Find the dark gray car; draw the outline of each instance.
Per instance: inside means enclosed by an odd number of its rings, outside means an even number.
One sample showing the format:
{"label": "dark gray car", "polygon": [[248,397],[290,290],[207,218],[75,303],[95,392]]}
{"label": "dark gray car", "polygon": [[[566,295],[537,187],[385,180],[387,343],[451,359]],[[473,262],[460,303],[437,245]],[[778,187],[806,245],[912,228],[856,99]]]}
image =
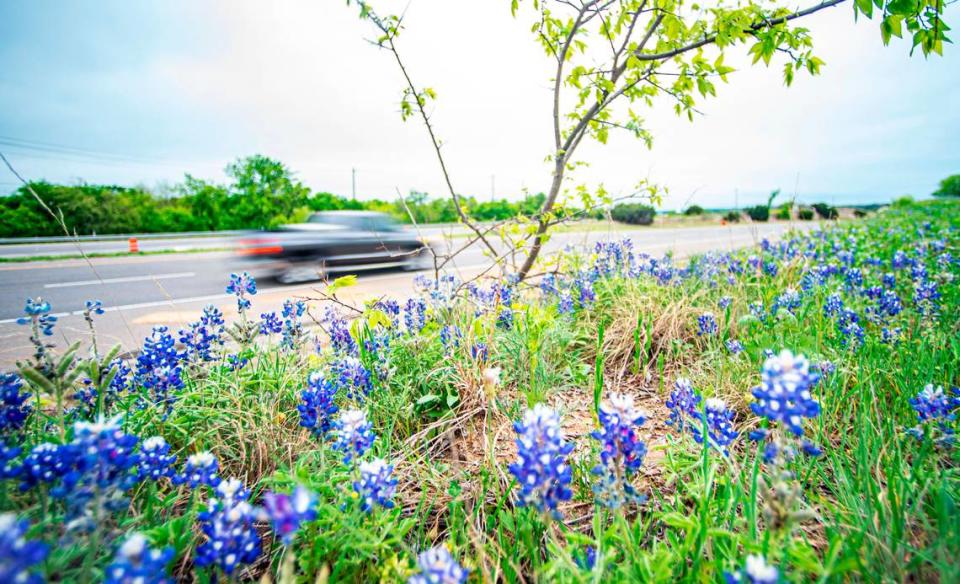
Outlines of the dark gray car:
{"label": "dark gray car", "polygon": [[259,233],[241,241],[240,254],[255,263],[251,270],[274,278],[283,283],[289,283],[318,279],[330,272],[349,272],[402,266],[407,269],[423,269],[431,265],[430,243],[420,238],[414,233],[403,228],[386,214],[366,211],[326,211],[312,214],[306,223],[287,225],[275,231]]}

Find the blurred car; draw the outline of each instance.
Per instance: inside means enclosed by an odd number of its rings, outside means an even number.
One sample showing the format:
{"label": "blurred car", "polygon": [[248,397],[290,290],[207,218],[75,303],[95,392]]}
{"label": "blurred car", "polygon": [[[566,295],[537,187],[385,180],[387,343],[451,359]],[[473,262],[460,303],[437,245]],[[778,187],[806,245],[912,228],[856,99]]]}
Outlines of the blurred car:
{"label": "blurred car", "polygon": [[274,231],[259,233],[240,240],[240,255],[253,263],[250,271],[273,278],[282,283],[292,283],[319,279],[332,272],[355,271],[397,267],[413,270],[425,269],[432,266],[431,242],[402,227],[386,214],[366,211],[327,211],[312,214],[306,223],[286,225]]}

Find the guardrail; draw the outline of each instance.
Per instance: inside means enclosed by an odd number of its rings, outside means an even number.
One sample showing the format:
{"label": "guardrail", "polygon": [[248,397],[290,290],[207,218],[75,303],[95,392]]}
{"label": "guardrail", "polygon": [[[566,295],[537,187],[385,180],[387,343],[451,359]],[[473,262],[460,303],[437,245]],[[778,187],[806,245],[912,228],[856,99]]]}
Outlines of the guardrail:
{"label": "guardrail", "polygon": [[134,237],[139,240],[150,239],[179,239],[183,238],[226,237],[241,235],[250,232],[250,230],[230,230],[228,231],[203,231],[168,233],[146,233],[124,234],[94,235],[62,236],[50,236],[7,238],[0,238],[0,245],[32,244],[43,243],[70,243],[76,241],[124,241]]}

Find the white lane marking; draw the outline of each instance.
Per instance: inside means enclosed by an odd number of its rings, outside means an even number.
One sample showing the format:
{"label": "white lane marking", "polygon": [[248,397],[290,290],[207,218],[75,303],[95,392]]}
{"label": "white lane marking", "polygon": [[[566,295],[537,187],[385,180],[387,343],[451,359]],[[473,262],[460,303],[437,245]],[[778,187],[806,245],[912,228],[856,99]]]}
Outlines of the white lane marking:
{"label": "white lane marking", "polygon": [[43,288],[60,288],[86,286],[106,284],[121,283],[170,279],[187,278],[195,276],[195,272],[181,272],[183,273],[153,274],[138,276],[134,276],[93,280],[76,281],[45,284]]}

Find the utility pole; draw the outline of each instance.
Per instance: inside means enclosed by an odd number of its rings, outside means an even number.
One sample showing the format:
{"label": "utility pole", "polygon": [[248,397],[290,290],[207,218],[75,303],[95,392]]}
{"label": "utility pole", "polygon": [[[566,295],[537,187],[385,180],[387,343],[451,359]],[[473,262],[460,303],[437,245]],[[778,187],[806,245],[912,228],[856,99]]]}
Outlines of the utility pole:
{"label": "utility pole", "polygon": [[356,201],[356,168],[352,168],[352,199]]}

